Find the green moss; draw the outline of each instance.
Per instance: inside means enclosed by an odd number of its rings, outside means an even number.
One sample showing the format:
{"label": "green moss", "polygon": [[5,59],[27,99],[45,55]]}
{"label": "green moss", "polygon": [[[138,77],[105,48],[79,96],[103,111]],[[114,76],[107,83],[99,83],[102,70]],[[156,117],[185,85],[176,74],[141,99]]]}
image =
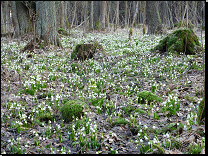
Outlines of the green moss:
{"label": "green moss", "polygon": [[197,37],[194,33],[193,30],[188,29],[184,28],[186,29],[182,28],[184,29],[178,29],[174,31],[170,34],[169,34],[161,40],[160,41],[158,45],[153,49],[150,51],[158,50],[163,53],[164,52],[169,52],[173,53],[176,52],[179,54],[183,53],[193,55],[200,50],[200,44]]}
{"label": "green moss", "polygon": [[58,28],[58,33],[64,35],[66,35],[67,37],[68,33],[67,30],[66,30],[62,28]]}
{"label": "green moss", "polygon": [[202,122],[202,121],[205,117],[205,100],[203,97],[203,99],[199,104],[197,114],[197,122],[199,126]]}
{"label": "green moss", "polygon": [[148,103],[149,105],[151,101],[152,103],[153,101],[157,102],[161,102],[163,100],[161,98],[154,94],[148,91],[144,91],[146,90],[142,91],[137,94],[138,100],[138,102],[144,104],[147,99]]}
{"label": "green moss", "polygon": [[[181,19],[178,23],[177,29],[178,28],[183,27],[187,27],[187,22],[185,18],[183,21],[183,24],[181,24]],[[190,20],[188,20],[188,27],[189,29],[193,29],[194,27],[194,26]]]}
{"label": "green moss", "polygon": [[86,104],[83,102],[79,100],[71,100],[67,102],[66,102],[63,107],[62,106],[60,110],[63,117],[66,123],[67,122],[72,121],[73,119],[73,115],[76,119],[76,117],[80,118],[83,113],[82,111],[84,107],[87,107],[88,108]]}
{"label": "green moss", "polygon": [[145,35],[146,29],[145,31],[145,26],[143,29],[143,35]]}
{"label": "green moss", "polygon": [[102,28],[100,21],[98,19],[95,24],[95,26],[97,30],[101,30],[101,26]]}
{"label": "green moss", "polygon": [[131,28],[130,27],[129,34],[130,35],[132,36],[133,34],[133,29]]}
{"label": "green moss", "polygon": [[125,115],[127,115],[131,114],[131,111],[132,113],[135,109],[135,107],[133,106],[126,106],[128,107],[124,107],[120,108],[124,111]]}
{"label": "green moss", "polygon": [[103,50],[101,51],[104,52],[104,50],[102,46],[102,45],[99,44],[98,41],[95,40],[94,42],[90,43],[77,44],[71,55],[71,59],[73,59],[77,60],[77,59],[81,60],[85,60],[87,58],[92,58],[95,52],[96,52],[96,48],[97,49]]}
{"label": "green moss", "polygon": [[52,113],[43,113],[38,117],[40,121],[44,121],[48,122],[49,120],[52,121],[54,120],[54,117],[50,114]]}
{"label": "green moss", "polygon": [[122,124],[125,125],[130,123],[123,118],[117,118],[113,120],[112,126],[115,126],[117,124]]}

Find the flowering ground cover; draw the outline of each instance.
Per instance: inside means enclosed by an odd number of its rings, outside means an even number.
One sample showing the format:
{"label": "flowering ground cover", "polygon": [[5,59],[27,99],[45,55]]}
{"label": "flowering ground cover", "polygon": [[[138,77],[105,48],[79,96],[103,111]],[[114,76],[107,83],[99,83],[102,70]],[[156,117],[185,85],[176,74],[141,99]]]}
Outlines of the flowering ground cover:
{"label": "flowering ground cover", "polygon": [[[36,49],[32,52],[21,51],[29,40],[22,39],[1,38],[1,153],[35,154],[40,153],[46,154],[55,153],[59,154],[80,153],[96,154],[101,153],[122,154],[187,153],[205,153],[205,123],[200,125],[197,122],[197,110],[204,94],[204,84],[203,57],[202,52],[195,55],[184,55],[178,56],[170,54],[162,54],[150,52],[150,49],[157,45],[164,36],[142,35],[142,30],[134,28],[132,37],[129,41],[128,29],[119,29],[114,32],[98,33],[100,32],[89,33],[83,36],[82,30],[71,30],[69,37],[61,36],[63,50],[51,45],[40,49]],[[71,59],[71,53],[78,44],[96,40],[105,48],[106,57],[99,50],[93,58],[82,61]],[[64,105],[69,101],[74,103],[78,102],[83,103],[81,116],[76,115],[65,122],[62,112],[66,112]],[[77,108],[69,113],[80,113],[79,105],[74,104]],[[199,38],[200,43],[205,44],[205,37]]]}

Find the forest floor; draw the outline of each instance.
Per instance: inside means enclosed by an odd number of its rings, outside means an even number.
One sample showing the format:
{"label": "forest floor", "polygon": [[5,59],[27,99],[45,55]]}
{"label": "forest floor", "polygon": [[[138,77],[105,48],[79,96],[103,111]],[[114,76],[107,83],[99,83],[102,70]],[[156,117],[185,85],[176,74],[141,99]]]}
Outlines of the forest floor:
{"label": "forest floor", "polygon": [[[28,42],[30,35],[16,39],[1,37],[1,153],[8,154],[14,153],[35,154],[42,153],[46,154],[53,153],[86,153],[90,154],[107,153],[129,154],[156,153],[169,153],[173,154],[186,153],[205,153],[205,124],[198,126],[196,122],[198,104],[202,100],[204,93],[204,86],[203,57],[202,53],[187,56],[163,55],[148,51],[160,42],[158,41],[164,36],[158,35],[142,35],[142,29],[133,29],[133,33],[132,40],[129,42],[127,29],[119,29],[114,32],[98,33],[100,32],[89,33],[84,36],[82,30],[72,30],[69,37],[62,36],[63,49],[51,45],[42,49],[36,49],[32,52],[20,52]],[[106,56],[102,56],[99,52],[91,59],[83,61],[77,61],[71,60],[71,53],[77,44],[93,40],[97,40],[102,45],[106,52]],[[80,100],[85,102],[90,108],[83,110],[84,114],[82,118],[74,120],[68,123],[64,122],[59,109],[69,100]],[[162,98],[162,102],[153,102],[149,104],[143,104],[138,101],[138,93],[145,90],[151,92]],[[199,38],[199,41],[205,43],[204,31],[203,30],[202,41],[200,32],[196,32]],[[106,90],[108,90],[110,97],[110,102],[106,98]]]}

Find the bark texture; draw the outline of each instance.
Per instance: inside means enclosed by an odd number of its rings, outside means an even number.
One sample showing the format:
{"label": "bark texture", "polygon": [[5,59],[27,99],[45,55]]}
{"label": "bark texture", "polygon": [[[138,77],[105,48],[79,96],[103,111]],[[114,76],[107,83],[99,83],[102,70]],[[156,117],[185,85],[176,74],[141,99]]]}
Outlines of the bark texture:
{"label": "bark texture", "polygon": [[55,2],[53,1],[37,1],[36,4],[36,12],[38,15],[38,17],[36,25],[36,36],[38,36],[42,39],[48,43],[62,47],[60,41],[59,37],[58,36],[56,20],[55,9]]}

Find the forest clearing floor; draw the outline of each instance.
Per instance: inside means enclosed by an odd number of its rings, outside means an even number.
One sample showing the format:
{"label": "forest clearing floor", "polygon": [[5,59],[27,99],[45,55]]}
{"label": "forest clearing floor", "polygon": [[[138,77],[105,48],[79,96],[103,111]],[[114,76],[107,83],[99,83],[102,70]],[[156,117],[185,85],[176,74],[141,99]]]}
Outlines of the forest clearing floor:
{"label": "forest clearing floor", "polygon": [[[142,35],[142,29],[133,29],[133,35],[131,40],[128,39],[128,33],[127,29],[118,29],[114,32],[108,32],[102,33],[96,32],[83,35],[83,30],[71,30],[70,36],[61,36],[63,49],[51,45],[40,49],[36,49],[32,52],[20,52],[29,41],[27,36],[14,39],[2,37],[1,40],[1,153],[8,154],[14,153],[25,154],[76,153],[99,154],[112,153],[125,154],[143,154],[168,153],[172,154],[205,153],[205,120],[203,125],[198,126],[196,122],[197,118],[197,108],[204,95],[204,84],[205,74],[203,70],[203,56],[202,52],[196,55],[180,56],[170,55],[162,55],[158,53],[151,53],[150,49],[157,45],[163,36],[159,35]],[[104,56],[99,52],[91,59],[83,61],[77,61],[71,60],[71,53],[77,44],[90,41],[97,40],[103,47],[107,55]],[[60,108],[69,100],[80,100],[85,102],[89,106],[89,110],[84,109],[82,119],[75,119],[71,122],[65,124],[60,112]],[[145,90],[151,92],[162,98],[162,102],[155,102],[142,104],[138,102],[138,93]],[[200,41],[205,45],[205,39],[204,30],[201,40],[201,35],[198,30],[196,33]],[[106,97],[106,90],[108,90],[110,97],[110,102]]]}

